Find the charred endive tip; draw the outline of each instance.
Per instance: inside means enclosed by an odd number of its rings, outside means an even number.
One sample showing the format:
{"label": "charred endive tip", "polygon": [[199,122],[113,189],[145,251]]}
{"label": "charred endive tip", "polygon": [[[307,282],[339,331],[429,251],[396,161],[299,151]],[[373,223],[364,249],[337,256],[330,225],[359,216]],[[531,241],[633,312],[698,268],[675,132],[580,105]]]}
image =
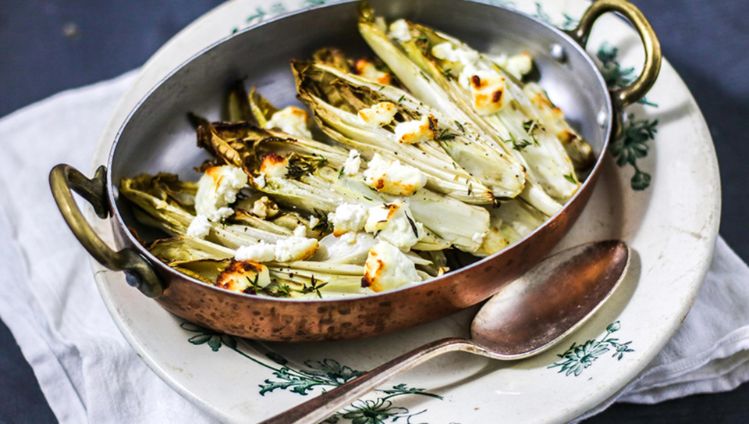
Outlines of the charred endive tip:
{"label": "charred endive tip", "polygon": [[256,87],[252,86],[247,95],[251,115],[259,127],[264,128],[272,117],[278,110],[271,102],[257,92]]}
{"label": "charred endive tip", "polygon": [[315,51],[312,56],[313,62],[326,64],[344,72],[351,72],[351,67],[347,58],[343,51],[337,48],[331,47],[325,47],[327,48],[322,48]]}
{"label": "charred endive tip", "polygon": [[229,122],[237,122],[250,121],[252,118],[252,114],[248,97],[244,85],[243,81],[238,81],[230,86],[226,93],[226,97],[222,114],[222,119]]}
{"label": "charred endive tip", "polygon": [[359,22],[374,22],[375,18],[376,18],[374,10],[371,6],[368,0],[360,0],[358,6],[359,18]]}

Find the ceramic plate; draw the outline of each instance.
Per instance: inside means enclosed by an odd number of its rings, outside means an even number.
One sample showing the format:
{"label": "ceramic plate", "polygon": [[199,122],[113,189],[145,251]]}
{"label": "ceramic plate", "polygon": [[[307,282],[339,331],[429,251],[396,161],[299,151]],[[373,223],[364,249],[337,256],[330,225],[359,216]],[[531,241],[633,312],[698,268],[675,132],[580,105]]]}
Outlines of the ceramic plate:
{"label": "ceramic plate", "polygon": [[[589,206],[559,248],[593,240],[619,238],[627,241],[635,253],[627,280],[603,309],[587,324],[545,354],[526,360],[506,364],[460,353],[443,356],[400,376],[332,417],[331,422],[377,423],[382,422],[497,422],[559,422],[571,420],[609,398],[637,376],[667,342],[689,310],[709,264],[718,228],[720,205],[720,192],[717,162],[708,129],[688,89],[666,61],[659,79],[645,101],[629,108],[624,137],[614,143]],[[180,321],[127,285],[122,274],[104,270],[94,264],[98,287],[117,325],[148,365],[177,391],[223,421],[257,422],[344,382],[401,353],[439,337],[465,335],[474,309],[392,335],[357,341],[305,344],[271,344],[235,339]],[[222,4],[175,36],[149,61],[119,107],[104,136],[94,164],[105,163],[110,144],[130,109],[168,72],[200,50],[238,30],[294,9],[322,4],[324,0],[270,2],[258,0],[236,0]],[[638,38],[631,28],[614,16],[605,16],[589,41],[589,52],[597,57],[610,84],[623,84],[635,78],[642,55]],[[585,1],[514,2],[494,1],[490,3],[514,8],[561,26],[571,26],[586,7]],[[109,222],[97,221],[97,230],[111,241]]]}

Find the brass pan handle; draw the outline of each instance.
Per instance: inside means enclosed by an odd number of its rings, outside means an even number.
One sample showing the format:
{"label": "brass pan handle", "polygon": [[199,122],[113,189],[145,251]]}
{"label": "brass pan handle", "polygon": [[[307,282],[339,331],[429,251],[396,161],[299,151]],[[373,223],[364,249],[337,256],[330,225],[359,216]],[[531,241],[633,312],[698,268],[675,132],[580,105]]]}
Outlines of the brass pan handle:
{"label": "brass pan handle", "polygon": [[633,4],[625,0],[599,0],[593,2],[580,19],[578,27],[566,32],[581,45],[585,46],[595,21],[602,15],[608,12],[618,12],[630,22],[638,32],[645,51],[645,59],[642,71],[637,80],[625,87],[615,88],[610,89],[612,98],[618,106],[622,108],[642,99],[654,84],[660,71],[662,60],[662,54],[659,41],[651,25],[641,11]]}
{"label": "brass pan handle", "polygon": [[112,250],[94,231],[81,212],[72,194],[72,190],[78,193],[92,205],[98,217],[104,219],[109,216],[106,197],[106,167],[101,166],[97,169],[94,177],[89,179],[76,169],[66,164],[59,164],[51,170],[49,180],[52,194],[65,221],[84,248],[101,264],[109,269],[117,271],[125,271],[128,283],[135,286],[144,294],[149,297],[158,297],[163,291],[163,286],[147,261],[140,256],[135,250],[128,248],[118,251]]}

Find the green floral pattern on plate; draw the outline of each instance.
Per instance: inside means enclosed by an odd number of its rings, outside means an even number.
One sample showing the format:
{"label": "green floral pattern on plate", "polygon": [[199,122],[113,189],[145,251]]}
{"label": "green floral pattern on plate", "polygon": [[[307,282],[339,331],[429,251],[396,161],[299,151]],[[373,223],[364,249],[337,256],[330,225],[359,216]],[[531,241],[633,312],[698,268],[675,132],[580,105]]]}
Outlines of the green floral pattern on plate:
{"label": "green floral pattern on plate", "polygon": [[290,391],[302,395],[307,395],[314,387],[337,387],[361,375],[362,372],[340,364],[335,360],[326,358],[321,361],[312,361],[308,360],[303,363],[308,369],[294,369],[287,366],[287,359],[271,351],[267,356],[282,367],[272,372],[276,379],[266,379],[260,387],[260,394],[264,395],[277,389]]}
{"label": "green floral pattern on plate", "polygon": [[[621,167],[629,165],[633,167],[634,173],[630,181],[632,189],[638,191],[644,190],[649,187],[651,180],[651,175],[643,170],[638,166],[637,161],[647,156],[649,149],[649,142],[654,140],[657,131],[658,119],[637,118],[634,114],[630,113],[626,117],[620,136],[611,143],[611,154],[615,157],[617,165]],[[637,77],[634,67],[623,67],[618,60],[618,48],[604,42],[598,49],[596,56],[601,63],[600,67],[603,77],[610,88],[616,88],[623,87],[633,82]],[[644,97],[638,103],[642,105],[652,107],[658,107],[658,105]]]}
{"label": "green floral pattern on plate", "polygon": [[582,344],[573,343],[564,353],[557,355],[560,359],[547,367],[553,369],[558,369],[558,373],[564,373],[566,377],[571,375],[578,376],[582,374],[584,370],[591,366],[598,358],[613,350],[612,358],[619,360],[623,358],[626,353],[635,352],[631,345],[632,341],[622,342],[617,338],[610,336],[621,329],[620,321],[617,321],[607,326],[605,334],[599,339],[591,339]]}
{"label": "green floral pattern on plate", "polygon": [[[265,355],[272,363],[257,359],[260,355],[245,352],[237,338],[210,330],[188,322],[181,322],[180,327],[193,334],[187,340],[194,345],[207,345],[214,353],[224,347],[269,370],[273,377],[266,379],[259,386],[259,394],[263,396],[276,390],[288,391],[303,396],[310,394],[315,388],[328,389],[337,387],[361,375],[363,372],[341,364],[336,360],[328,358],[321,360],[308,360],[304,362],[304,368],[291,366],[285,357],[273,351],[266,351]],[[358,400],[325,420],[326,423],[337,423],[343,419],[356,424],[376,424],[393,423],[402,419],[409,424],[412,418],[426,411],[411,412],[408,408],[394,405],[392,399],[403,396],[416,395],[442,399],[440,395],[428,392],[424,389],[412,387],[405,384],[397,384],[390,388],[377,390],[378,396],[374,399]],[[256,342],[244,340],[245,344],[255,347],[259,351],[264,350]]]}
{"label": "green floral pattern on plate", "polygon": [[641,170],[636,161],[647,156],[649,148],[649,141],[653,140],[657,131],[658,119],[637,119],[633,114],[629,114],[626,122],[622,130],[622,135],[611,144],[611,154],[615,157],[617,165],[621,167],[627,165],[634,167],[634,174],[630,181],[632,189],[640,191],[649,187],[651,180],[651,175]]}

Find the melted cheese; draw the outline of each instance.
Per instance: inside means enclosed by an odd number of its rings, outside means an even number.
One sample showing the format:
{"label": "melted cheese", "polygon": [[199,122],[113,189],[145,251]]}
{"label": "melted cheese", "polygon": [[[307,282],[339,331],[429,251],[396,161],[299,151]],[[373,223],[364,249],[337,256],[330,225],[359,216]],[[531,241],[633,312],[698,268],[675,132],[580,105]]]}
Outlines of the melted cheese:
{"label": "melted cheese", "polygon": [[401,201],[397,201],[384,205],[380,205],[369,208],[366,222],[364,226],[365,231],[375,234],[377,239],[386,241],[402,250],[402,251],[407,252],[424,236],[425,232],[422,224],[414,220],[408,205]]}
{"label": "melted cheese", "polygon": [[388,102],[380,102],[368,108],[365,108],[358,111],[358,116],[365,124],[373,126],[384,126],[391,123],[397,112],[397,107],[394,103]]}
{"label": "melted cheese", "polygon": [[394,289],[406,284],[416,282],[420,280],[414,264],[401,250],[386,241],[379,241],[369,251],[365,264],[365,273],[362,279],[362,285],[367,287],[376,292]]}
{"label": "melted cheese", "polygon": [[527,52],[522,52],[512,56],[502,55],[489,58],[496,63],[509,73],[513,75],[516,79],[521,79],[532,71],[533,67],[533,63],[532,56]]}
{"label": "melted cheese", "polygon": [[389,36],[394,39],[400,42],[406,42],[412,39],[408,23],[403,19],[398,19],[390,24],[389,29]]}
{"label": "melted cheese", "polygon": [[347,158],[344,164],[343,171],[344,175],[352,176],[358,173],[360,169],[362,160],[359,152],[355,149],[351,149]]}
{"label": "melted cheese", "polygon": [[397,124],[394,130],[396,140],[400,143],[407,144],[414,144],[431,140],[434,140],[436,136],[435,131],[437,126],[436,123],[436,119],[430,116],[424,116],[419,120],[408,121]]}
{"label": "melted cheese", "polygon": [[301,233],[307,231],[304,227],[300,225],[301,231],[294,230],[294,235],[280,240],[275,243],[267,243],[262,241],[255,244],[239,247],[235,252],[235,259],[240,260],[258,262],[290,262],[304,260],[314,255],[319,245],[317,239],[304,237]]}
{"label": "melted cheese", "polygon": [[412,195],[426,184],[427,180],[423,173],[419,170],[413,167],[401,164],[400,161],[389,161],[383,158],[379,154],[375,154],[368,164],[368,168],[364,172],[364,179],[366,184],[378,191],[390,194],[408,196]]}
{"label": "melted cheese", "polygon": [[286,176],[288,172],[288,159],[280,156],[274,153],[271,153],[264,156],[260,168],[260,173],[266,178],[282,178]]}
{"label": "melted cheese", "polygon": [[198,183],[198,187],[195,199],[195,208],[198,215],[202,215],[212,222],[217,222],[233,214],[233,210],[227,206],[236,201],[236,197],[238,193],[243,187],[247,185],[248,179],[242,169],[229,165],[207,168]]}
{"label": "melted cheese", "polygon": [[239,247],[235,252],[235,259],[242,261],[267,262],[275,261],[275,245],[261,241],[260,243]]}
{"label": "melted cheese", "polygon": [[328,217],[329,221],[333,224],[334,228],[333,234],[337,237],[349,232],[356,232],[364,228],[368,212],[366,207],[359,204],[343,203],[337,207],[334,213],[330,213]]}
{"label": "melted cheese", "polygon": [[256,294],[255,287],[260,288],[265,287],[271,283],[268,267],[252,261],[237,261],[235,260],[223,271],[219,275],[216,281],[217,286],[231,291]]}
{"label": "melted cheese", "polygon": [[472,107],[481,115],[488,115],[496,113],[500,110],[508,103],[506,91],[506,82],[504,77],[493,71],[487,70],[473,70],[467,67],[461,75],[461,83],[467,84],[472,96]]}
{"label": "melted cheese", "polygon": [[191,222],[186,231],[186,236],[203,239],[209,234],[211,227],[209,220],[205,216],[201,215],[197,215]]}
{"label": "melted cheese", "polygon": [[384,85],[390,85],[392,80],[390,73],[379,70],[373,62],[365,59],[358,59],[354,65],[354,72],[363,78]]}
{"label": "melted cheese", "polygon": [[306,111],[295,106],[289,106],[273,114],[265,126],[266,129],[278,129],[288,134],[299,137],[308,139],[313,138],[307,124],[308,117]]}
{"label": "melted cheese", "polygon": [[289,262],[303,260],[313,256],[318,247],[318,240],[311,238],[293,236],[277,241],[275,247],[275,253],[276,261],[283,262]]}
{"label": "melted cheese", "polygon": [[431,54],[438,59],[453,62],[458,62],[464,64],[474,64],[479,58],[479,54],[475,51],[462,46],[454,47],[450,42],[444,42],[434,46],[431,51]]}

